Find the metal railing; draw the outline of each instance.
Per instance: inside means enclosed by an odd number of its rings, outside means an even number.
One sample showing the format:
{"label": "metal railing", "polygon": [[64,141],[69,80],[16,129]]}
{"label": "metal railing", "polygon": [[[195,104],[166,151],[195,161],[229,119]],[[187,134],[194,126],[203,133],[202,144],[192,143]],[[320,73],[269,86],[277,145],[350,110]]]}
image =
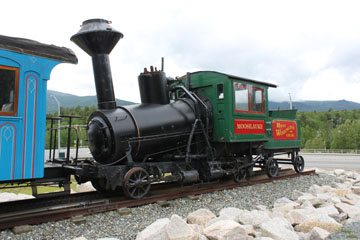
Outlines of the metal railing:
{"label": "metal railing", "polygon": [[301,149],[301,152],[306,153],[329,153],[346,154],[360,154],[360,150],[356,149]]}

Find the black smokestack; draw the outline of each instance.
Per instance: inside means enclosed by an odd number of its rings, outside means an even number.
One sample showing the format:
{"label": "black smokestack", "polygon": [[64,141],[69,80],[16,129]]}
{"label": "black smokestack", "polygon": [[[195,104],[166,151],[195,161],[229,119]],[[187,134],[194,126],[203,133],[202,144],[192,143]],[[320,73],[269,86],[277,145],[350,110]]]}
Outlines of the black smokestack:
{"label": "black smokestack", "polygon": [[123,38],[123,34],[115,30],[109,24],[112,22],[102,19],[89,19],[91,20],[84,21],[79,32],[71,37],[71,40],[92,57],[94,75],[99,109],[116,109],[116,103],[113,87],[112,76],[110,66],[109,54],[120,39]]}

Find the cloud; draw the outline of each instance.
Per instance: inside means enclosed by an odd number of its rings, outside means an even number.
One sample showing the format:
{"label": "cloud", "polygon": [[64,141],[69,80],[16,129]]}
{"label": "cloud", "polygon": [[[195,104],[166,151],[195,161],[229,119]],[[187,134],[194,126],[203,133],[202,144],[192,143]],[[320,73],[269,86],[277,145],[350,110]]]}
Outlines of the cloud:
{"label": "cloud", "polygon": [[[270,90],[270,99],[275,100],[288,100],[288,93],[292,94],[293,100],[308,100],[312,99],[331,100],[344,99],[360,102],[360,95],[354,90],[360,81],[360,74],[358,65],[360,50],[360,16],[358,12],[360,1],[287,1],[283,0],[267,1],[258,0],[250,1],[189,1],[106,1],[102,3],[93,0],[85,1],[75,1],[63,0],[60,5],[50,1],[8,1],[3,3],[3,9],[9,9],[17,6],[16,19],[11,11],[4,11],[0,17],[4,23],[1,28],[2,34],[7,35],[24,37],[73,49],[79,58],[79,65],[73,66],[64,64],[56,67],[51,76],[48,87],[55,90],[81,95],[95,94],[92,71],[91,59],[68,39],[77,32],[82,21],[91,18],[103,18],[113,21],[112,26],[124,34],[124,38],[118,44],[110,55],[116,97],[133,101],[139,101],[137,82],[137,75],[146,67],[153,65],[160,67],[160,58],[165,56],[165,70],[168,76],[180,76],[189,71],[213,70],[276,84],[280,87]],[[38,14],[39,7],[43,10]]]}

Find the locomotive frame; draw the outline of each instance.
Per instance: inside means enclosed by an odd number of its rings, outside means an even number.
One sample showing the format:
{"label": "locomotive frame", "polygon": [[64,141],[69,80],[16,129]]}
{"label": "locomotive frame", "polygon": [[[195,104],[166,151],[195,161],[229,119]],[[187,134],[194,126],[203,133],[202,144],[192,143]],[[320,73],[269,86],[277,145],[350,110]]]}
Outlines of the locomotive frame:
{"label": "locomotive frame", "polygon": [[[70,39],[92,57],[98,102],[98,110],[90,115],[87,126],[88,140],[93,159],[69,159],[70,145],[69,140],[66,160],[53,158],[43,164],[43,155],[36,153],[40,174],[18,178],[2,178],[2,182],[29,181],[34,183],[49,182],[58,182],[65,186],[65,193],[69,192],[70,175],[74,175],[78,183],[90,181],[98,191],[108,194],[123,192],[130,198],[138,199],[148,196],[152,183],[177,182],[184,184],[210,181],[230,175],[239,183],[251,174],[254,167],[264,168],[270,177],[277,176],[279,168],[278,164],[292,164],[297,172],[304,170],[304,159],[299,155],[300,147],[300,128],[299,121],[295,119],[296,110],[268,111],[268,88],[277,86],[272,84],[211,71],[194,72],[180,78],[173,79],[166,76],[162,65],[161,70],[151,67],[149,72],[146,68],[138,77],[141,103],[124,107],[116,106],[110,67],[109,54],[123,35],[110,26],[108,21],[101,19],[92,19],[84,22],[79,32]],[[45,70],[43,80],[47,80],[51,70],[56,64],[63,62],[77,63],[77,59],[69,49],[57,48],[49,54],[45,54],[53,47],[29,41],[27,47],[16,45],[17,41],[10,41],[9,37],[3,37],[7,40],[1,47],[0,55],[19,55],[27,61],[35,58],[48,63],[52,67]],[[39,77],[43,74],[36,64],[20,64],[20,82],[24,77],[25,69],[36,70]],[[45,120],[45,112],[36,107],[32,110],[36,117],[30,124]],[[19,116],[0,116],[0,120],[10,124]],[[35,104],[40,104],[46,94],[43,87],[41,95],[35,95]],[[19,106],[19,114],[26,113],[31,105]],[[29,146],[35,146],[36,137],[35,132],[29,139]],[[10,157],[5,160],[6,164],[17,162]],[[26,95],[25,90],[20,88],[19,96]],[[71,129],[71,119],[75,116],[69,116],[69,133]],[[37,130],[46,128],[43,124],[37,126]],[[288,154],[288,158],[278,158],[282,154]],[[55,150],[56,144],[51,145],[50,152]],[[34,161],[35,153],[27,158]],[[13,147],[19,148],[21,143],[17,142]],[[32,194],[37,195],[35,187]],[[56,128],[50,129],[56,133]]]}

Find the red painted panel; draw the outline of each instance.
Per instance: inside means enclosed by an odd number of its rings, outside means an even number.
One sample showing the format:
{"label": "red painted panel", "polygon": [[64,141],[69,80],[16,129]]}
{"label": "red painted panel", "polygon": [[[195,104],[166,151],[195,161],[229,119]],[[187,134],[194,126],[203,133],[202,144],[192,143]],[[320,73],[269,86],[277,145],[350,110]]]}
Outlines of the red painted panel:
{"label": "red painted panel", "polygon": [[273,130],[273,138],[276,140],[296,140],[297,138],[297,125],[296,121],[274,120],[272,124]]}
{"label": "red painted panel", "polygon": [[249,120],[239,119],[235,119],[234,122],[234,130],[235,134],[265,134],[265,121],[263,120]]}

